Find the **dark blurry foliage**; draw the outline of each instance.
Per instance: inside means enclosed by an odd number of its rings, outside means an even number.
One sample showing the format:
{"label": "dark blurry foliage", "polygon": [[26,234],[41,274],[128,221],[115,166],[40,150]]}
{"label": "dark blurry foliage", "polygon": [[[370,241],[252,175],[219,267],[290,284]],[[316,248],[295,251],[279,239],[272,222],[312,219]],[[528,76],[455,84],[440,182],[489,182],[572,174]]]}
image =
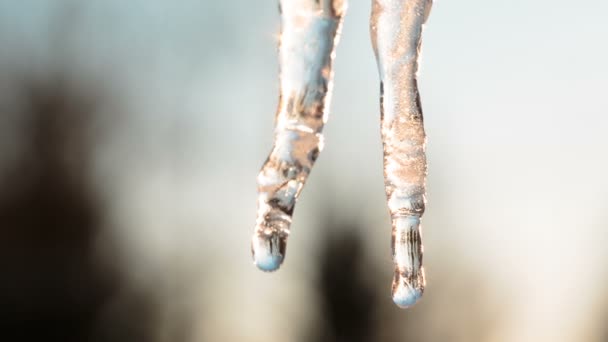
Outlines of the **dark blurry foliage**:
{"label": "dark blurry foliage", "polygon": [[363,267],[367,262],[360,236],[351,230],[341,229],[337,227],[331,227],[326,231],[345,231],[340,235],[332,235],[324,244],[321,251],[317,289],[319,300],[319,310],[323,316],[318,319],[320,326],[312,330],[313,336],[308,337],[310,341],[320,341],[325,342],[336,341],[362,342],[367,341],[374,341],[375,321],[375,313],[378,302],[375,291],[368,283],[369,275],[363,274]]}
{"label": "dark blurry foliage", "polygon": [[104,224],[104,209],[96,194],[89,176],[92,150],[91,138],[95,133],[95,116],[98,94],[71,86],[60,77],[50,77],[46,80],[17,79],[11,84],[21,91],[20,106],[8,109],[22,121],[20,156],[10,165],[4,165],[0,186],[0,340],[9,341],[151,341],[150,328],[154,323],[154,303],[146,293],[125,285],[119,268],[97,258],[96,240]]}

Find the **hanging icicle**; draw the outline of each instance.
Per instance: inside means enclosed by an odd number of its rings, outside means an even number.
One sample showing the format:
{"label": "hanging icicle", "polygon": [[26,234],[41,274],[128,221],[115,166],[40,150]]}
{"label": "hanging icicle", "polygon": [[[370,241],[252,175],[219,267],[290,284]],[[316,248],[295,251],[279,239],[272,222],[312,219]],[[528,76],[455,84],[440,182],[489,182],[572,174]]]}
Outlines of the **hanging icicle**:
{"label": "hanging icicle", "polygon": [[[344,0],[281,0],[281,33],[279,47],[280,77],[280,94],[276,122],[274,147],[258,176],[258,215],[252,242],[254,262],[263,271],[277,270],[283,261],[295,204],[305,182],[323,146],[322,129],[327,120],[333,77],[332,64],[346,5]],[[427,172],[423,118],[417,84],[418,59],[423,25],[427,18],[432,4],[432,0],[372,0],[372,13],[370,21],[371,36],[380,78],[381,106],[381,131],[383,139],[385,188],[392,221],[392,252],[395,269],[392,290],[393,301],[401,307],[408,307],[416,303],[424,291],[425,279],[422,263],[423,250],[420,223],[425,207],[425,185]]]}
{"label": "hanging icicle", "polygon": [[421,39],[422,28],[430,10],[431,2],[427,0],[374,0],[370,24],[371,37],[377,61],[380,78],[381,106],[381,132],[384,150],[384,166],[385,186],[392,223],[392,253],[395,266],[395,273],[392,286],[393,302],[402,307],[412,306],[422,295],[425,284],[424,270],[422,266],[423,248],[421,238],[420,221],[425,209],[425,185],[427,170],[425,151],[425,137],[422,112],[417,84],[418,61]]}
{"label": "hanging icicle", "polygon": [[318,156],[323,147],[322,129],[328,118],[332,87],[334,50],[338,41],[342,18],[346,8],[345,2],[341,0],[280,0],[281,18],[281,32],[279,46],[280,84],[280,93],[275,125],[275,139],[273,148],[258,176],[258,211],[256,225],[252,241],[252,251],[255,264],[264,271],[272,271],[279,268],[285,257],[286,243],[289,234],[295,203]]}

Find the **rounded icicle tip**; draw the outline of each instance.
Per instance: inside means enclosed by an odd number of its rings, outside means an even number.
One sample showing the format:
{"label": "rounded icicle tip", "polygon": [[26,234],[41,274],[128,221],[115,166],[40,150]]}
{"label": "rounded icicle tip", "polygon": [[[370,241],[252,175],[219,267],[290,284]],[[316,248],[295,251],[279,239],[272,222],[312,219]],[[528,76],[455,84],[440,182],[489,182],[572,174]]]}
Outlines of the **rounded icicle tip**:
{"label": "rounded icicle tip", "polygon": [[409,281],[404,277],[397,272],[393,280],[392,289],[392,298],[395,304],[401,308],[407,308],[411,307],[418,302],[421,298],[423,294],[424,290],[424,284],[419,284],[418,286],[414,286],[411,281]]}
{"label": "rounded icicle tip", "polygon": [[274,231],[269,234],[261,233],[255,233],[252,239],[252,255],[254,263],[260,270],[267,272],[276,271],[280,267],[284,260],[285,256],[287,236]]}

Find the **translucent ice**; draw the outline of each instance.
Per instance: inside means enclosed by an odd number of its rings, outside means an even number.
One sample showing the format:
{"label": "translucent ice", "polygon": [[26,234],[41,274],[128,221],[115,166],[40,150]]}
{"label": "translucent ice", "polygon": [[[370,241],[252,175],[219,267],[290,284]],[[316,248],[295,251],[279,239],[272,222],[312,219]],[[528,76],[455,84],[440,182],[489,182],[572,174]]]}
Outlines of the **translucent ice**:
{"label": "translucent ice", "polygon": [[422,296],[425,284],[424,270],[422,266],[423,249],[421,241],[420,220],[425,208],[425,185],[427,169],[425,153],[425,137],[422,112],[417,84],[418,59],[423,25],[430,11],[431,0],[373,0],[370,28],[372,42],[377,61],[381,84],[381,129],[384,151],[384,166],[385,186],[392,223],[392,253],[395,266],[395,273],[392,285],[393,300],[399,307],[410,307]]}
{"label": "translucent ice", "polygon": [[280,88],[279,102],[276,115],[274,145],[258,176],[258,209],[256,225],[252,240],[252,251],[254,262],[261,270],[272,271],[279,268],[285,257],[286,243],[289,233],[295,204],[314,163],[323,147],[322,129],[327,120],[333,80],[332,62],[346,5],[344,0],[280,0],[281,20],[281,32],[279,44]]}
{"label": "translucent ice", "polygon": [[[287,240],[295,204],[305,182],[323,146],[322,129],[327,120],[333,78],[332,63],[346,4],[341,0],[280,0],[282,20],[279,48],[280,76],[280,95],[276,118],[275,139],[273,149],[258,176],[258,214],[252,242],[252,249],[255,264],[264,271],[275,271],[284,260]],[[392,221],[392,252],[395,269],[392,290],[393,302],[402,307],[408,307],[416,303],[424,291],[425,281],[422,259],[423,252],[420,221],[425,209],[425,186],[426,176],[425,135],[417,81],[418,61],[422,30],[431,8],[431,0],[372,0],[372,13],[370,23],[371,36],[381,82],[381,129],[384,151],[385,188]]]}

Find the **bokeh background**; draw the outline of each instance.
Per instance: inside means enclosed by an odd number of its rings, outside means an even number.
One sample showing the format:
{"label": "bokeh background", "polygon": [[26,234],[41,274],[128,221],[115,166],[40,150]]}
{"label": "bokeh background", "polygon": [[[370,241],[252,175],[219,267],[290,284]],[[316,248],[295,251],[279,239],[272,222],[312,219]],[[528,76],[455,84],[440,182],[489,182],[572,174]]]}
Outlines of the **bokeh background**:
{"label": "bokeh background", "polygon": [[255,219],[256,175],[270,148],[277,95],[276,37],[280,26],[277,5],[274,1],[141,0],[29,1],[0,0],[0,321],[2,341],[468,341],[608,341],[608,229],[608,95],[607,2],[553,0],[493,2],[478,0],[436,1],[425,31],[420,82],[428,142],[428,205],[423,224],[428,287],[423,301],[410,311],[399,310],[391,301],[390,225],[383,189],[377,74],[368,31],[370,1],[351,0],[337,52],[334,93],[324,149],[297,206],[285,266],[273,275],[260,272],[252,265],[249,243]]}

